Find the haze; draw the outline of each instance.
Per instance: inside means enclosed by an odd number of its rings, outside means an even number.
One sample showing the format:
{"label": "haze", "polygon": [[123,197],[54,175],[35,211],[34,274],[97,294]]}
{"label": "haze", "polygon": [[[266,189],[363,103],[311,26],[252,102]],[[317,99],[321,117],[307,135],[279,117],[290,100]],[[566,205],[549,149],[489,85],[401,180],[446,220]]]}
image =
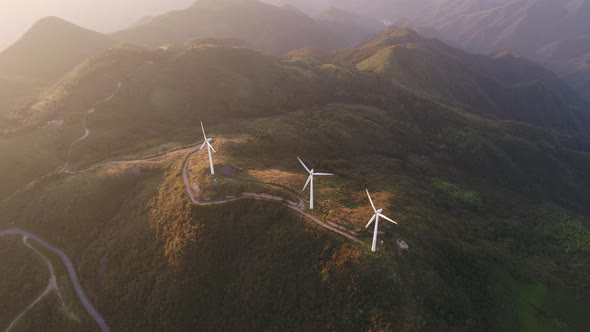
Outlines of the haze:
{"label": "haze", "polygon": [[0,50],[6,47],[17,39],[37,20],[46,16],[57,16],[76,24],[101,32],[109,32],[124,28],[146,16],[163,13],[170,10],[186,8],[196,1],[193,0],[74,0],[0,0],[0,46]]}

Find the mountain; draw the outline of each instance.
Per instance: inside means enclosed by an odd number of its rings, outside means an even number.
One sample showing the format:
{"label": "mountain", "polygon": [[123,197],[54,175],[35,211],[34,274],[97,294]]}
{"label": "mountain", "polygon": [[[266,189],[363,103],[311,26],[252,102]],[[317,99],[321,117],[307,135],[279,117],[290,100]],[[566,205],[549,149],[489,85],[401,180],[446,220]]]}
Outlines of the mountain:
{"label": "mountain", "polygon": [[461,17],[499,7],[513,1],[511,0],[444,0],[440,1],[434,1],[410,17],[413,18],[412,23],[416,26],[433,26],[438,27],[443,24],[447,23]]}
{"label": "mountain", "polygon": [[590,33],[590,1],[582,0],[569,1],[533,0],[498,1],[454,0],[447,0],[426,8],[416,15],[411,24],[417,26],[430,26],[438,31],[438,36],[470,51],[488,54],[501,49],[508,49],[540,63],[554,70],[585,96],[590,96],[590,91],[586,90],[590,77],[583,74],[581,80],[570,80],[570,73],[579,68],[579,62],[574,59],[588,55],[590,48],[590,41],[587,37]]}
{"label": "mountain", "polygon": [[[34,233],[69,257],[87,298],[112,331],[272,330],[495,331],[558,329],[582,330],[589,325],[590,207],[590,143],[584,123],[584,101],[547,70],[504,49],[489,56],[470,54],[406,29],[391,29],[352,49],[333,52],[306,47],[279,58],[253,49],[237,39],[205,39],[159,48],[120,44],[89,57],[18,113],[22,129],[0,135],[0,251],[6,259],[0,273],[0,297],[18,300],[1,302],[0,322],[10,322],[47,287],[47,265],[36,256],[37,241],[3,232],[16,227]],[[14,327],[21,330],[87,331],[98,327],[79,299],[60,257],[44,249],[42,253],[55,267],[49,296]],[[297,156],[316,169],[336,174],[316,182],[316,210],[303,209],[309,196],[300,192],[306,177]],[[373,233],[365,228],[372,211],[365,189],[370,189],[374,202],[399,224],[379,223],[378,252],[370,252]],[[207,154],[202,150],[201,120],[213,141],[216,176],[210,174]]]}
{"label": "mountain", "polygon": [[341,52],[336,57],[336,62],[348,67],[368,72],[374,72],[392,79],[403,86],[470,107],[475,111],[500,117],[553,128],[588,131],[589,120],[588,104],[552,73],[538,65],[505,51],[499,52],[489,57],[469,53],[450,47],[435,39],[425,39],[411,30],[394,28],[357,48]]}
{"label": "mountain", "polygon": [[[290,57],[277,57],[255,51],[234,40],[204,40],[157,50],[121,44],[91,57],[37,99],[35,110],[23,110],[24,122],[32,121],[28,129],[0,136],[0,198],[0,230],[22,227],[57,247],[72,260],[87,297],[112,330],[417,330],[519,330],[525,322],[533,331],[545,327],[581,330],[588,325],[590,234],[587,228],[590,192],[588,141],[584,134],[484,116],[496,105],[507,105],[503,95],[490,92],[531,79],[542,80],[547,95],[557,95],[560,84],[539,67],[505,51],[490,57],[471,55],[403,29],[393,29],[352,50],[330,53],[309,49],[292,52]],[[47,267],[23,243],[22,237],[5,235],[0,247],[6,258],[0,281],[0,296],[20,300],[3,302],[1,322],[9,322],[47,286]],[[97,327],[80,302],[57,256],[43,252],[53,262],[61,298],[52,293],[17,329],[90,330]],[[316,211],[300,210],[308,196],[300,194],[305,180],[297,155],[317,169],[337,174],[316,182]],[[399,225],[381,223],[377,254],[369,250],[373,234],[364,227],[372,210],[364,189]],[[202,141],[201,120],[212,138],[217,175],[210,176],[207,155],[197,149]],[[509,90],[515,101],[540,97],[527,88]],[[563,112],[564,124],[572,119],[559,103],[553,112]]]}
{"label": "mountain", "polygon": [[343,28],[355,28],[361,31],[380,32],[385,29],[384,24],[370,17],[359,14],[334,7],[329,7],[312,17],[318,21],[330,23],[334,25],[340,26]]}
{"label": "mountain", "polygon": [[[442,22],[435,26],[444,37],[450,37],[454,40],[461,41],[461,45],[469,50],[487,53],[506,48],[521,54],[530,54],[564,31],[559,31],[560,23],[567,19],[572,19],[565,9],[563,4],[558,1],[540,0],[521,0],[507,3],[499,3],[496,7],[474,12],[467,12],[463,14],[457,14],[448,21]],[[566,29],[563,25],[561,30]]]}
{"label": "mountain", "polygon": [[336,7],[371,17],[380,20],[396,21],[405,17],[413,17],[422,9],[432,3],[440,0],[266,0],[265,2],[276,4],[289,4],[309,13],[314,14],[331,7]]}
{"label": "mountain", "polygon": [[60,78],[86,58],[116,43],[106,36],[96,32],[85,29],[55,17],[47,17],[37,22],[16,42],[0,54],[0,74],[50,79]]}
{"label": "mountain", "polygon": [[77,26],[55,17],[48,17],[37,22],[16,42],[0,53],[0,127],[9,127],[13,125],[11,112],[16,108],[28,103],[38,94],[75,67],[86,58],[113,45],[114,41],[103,35]]}
{"label": "mountain", "polygon": [[545,62],[558,62],[569,59],[573,59],[590,53],[590,34],[581,36],[558,40],[544,46],[537,51],[537,55]]}
{"label": "mountain", "polygon": [[239,0],[205,1],[201,0],[185,10],[171,12],[151,19],[129,29],[118,32],[113,35],[114,39],[152,46],[158,46],[169,43],[184,43],[203,38],[234,38],[243,39],[255,48],[274,54],[285,54],[291,50],[306,47],[320,47],[326,49],[337,49],[353,46],[375,32],[378,26],[374,24],[367,25],[365,20],[361,25],[356,15],[334,12],[333,20],[316,20],[292,9],[266,4],[253,0]]}

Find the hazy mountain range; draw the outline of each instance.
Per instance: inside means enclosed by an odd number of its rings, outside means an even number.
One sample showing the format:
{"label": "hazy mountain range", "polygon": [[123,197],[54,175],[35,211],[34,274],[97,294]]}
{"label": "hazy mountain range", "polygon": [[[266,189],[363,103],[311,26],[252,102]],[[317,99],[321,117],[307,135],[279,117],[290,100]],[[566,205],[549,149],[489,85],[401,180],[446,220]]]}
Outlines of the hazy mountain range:
{"label": "hazy mountain range", "polygon": [[414,17],[420,10],[436,0],[343,0],[265,0],[265,2],[281,5],[288,4],[312,14],[316,13],[330,7],[336,7],[370,16],[380,20],[386,20],[393,21],[404,18]]}
{"label": "hazy mountain range", "polygon": [[319,47],[330,50],[353,46],[373,34],[382,30],[384,26],[375,20],[349,12],[330,10],[311,17],[290,8],[279,7],[252,0],[236,0],[210,1],[200,0],[188,9],[173,12],[149,19],[129,29],[115,33],[113,37],[120,40],[155,46],[167,43],[184,43],[200,38],[224,38],[229,37],[243,39],[254,47],[275,54],[284,54],[293,49],[304,47]]}
{"label": "hazy mountain range", "polygon": [[419,12],[411,21],[413,26],[428,26],[438,30],[438,37],[450,41],[459,46],[473,52],[488,53],[503,49],[507,49],[540,63],[555,71],[579,91],[589,96],[590,75],[587,60],[590,56],[590,19],[590,2],[585,0],[466,0],[446,0],[434,2]]}
{"label": "hazy mountain range", "polygon": [[[137,20],[127,28],[106,35],[52,16],[38,21],[16,42],[0,54],[0,252],[0,329],[89,332],[105,325],[113,331],[294,331],[585,331],[590,324],[590,102],[569,84],[585,77],[576,70],[564,75],[587,37],[576,33],[544,43],[545,36],[524,37],[525,45],[515,41],[548,16],[556,20],[556,3],[480,1],[424,1],[319,2],[323,8],[276,6],[252,0],[202,0],[189,7]],[[308,209],[309,193],[300,191],[308,174],[296,157],[315,169],[335,174],[315,182],[315,210]],[[380,222],[376,252],[370,251],[373,233],[365,227],[373,212],[367,190],[378,207],[399,224]],[[504,42],[540,50],[568,82],[541,64],[502,46]],[[460,19],[498,44],[477,54],[461,48],[485,47],[452,23]],[[216,151],[212,158],[217,174],[211,175],[201,124]],[[587,22],[580,17],[559,31],[582,31]],[[382,18],[421,28],[385,27]],[[432,25],[415,21],[419,11],[432,16]],[[393,4],[407,10],[404,14],[387,14]],[[585,3],[579,0],[573,8],[582,13]],[[487,30],[496,25],[500,35]]]}
{"label": "hazy mountain range", "polygon": [[35,21],[48,16],[56,16],[78,25],[100,32],[110,32],[122,29],[145,16],[155,15],[176,9],[184,9],[193,4],[195,0],[170,0],[166,1],[154,0],[79,0],[75,1],[53,0],[22,0],[17,2],[10,0],[0,0],[0,5],[3,9],[0,18],[2,25],[0,32],[0,51],[18,39]]}
{"label": "hazy mountain range", "polygon": [[488,54],[505,49],[540,63],[553,70],[584,95],[589,96],[590,76],[588,60],[590,44],[590,32],[588,16],[590,12],[590,2],[583,0],[459,0],[383,1],[323,1],[288,0],[277,3],[286,3],[310,12],[317,12],[326,7],[334,6],[400,25],[411,27],[430,36],[436,37],[472,52]]}
{"label": "hazy mountain range", "polygon": [[28,90],[34,90],[48,85],[71,70],[85,58],[116,43],[126,42],[156,47],[167,44],[186,43],[201,38],[239,38],[255,48],[275,54],[284,54],[291,50],[304,47],[318,47],[327,50],[334,50],[353,46],[385,28],[381,22],[361,15],[332,8],[311,17],[291,9],[278,7],[251,0],[226,0],[224,1],[200,1],[188,8],[153,17],[146,17],[125,30],[109,34],[102,34],[79,27],[58,18],[45,18],[36,23],[16,42],[0,53],[0,74],[4,79],[0,82],[6,91],[11,91],[0,103],[7,108],[12,104],[18,103],[28,96]]}
{"label": "hazy mountain range", "polygon": [[[291,9],[273,6],[252,0],[202,1],[189,8],[147,19],[127,29],[109,35],[101,34],[76,26],[57,18],[47,18],[38,22],[16,43],[0,54],[0,73],[5,76],[24,77],[50,82],[62,76],[86,58],[119,42],[127,42],[154,47],[169,44],[182,44],[201,38],[235,38],[245,41],[248,46],[279,55],[301,48],[319,49],[330,51],[349,48],[360,43],[384,28],[383,24],[370,18],[339,9],[329,8],[311,17]],[[472,107],[474,111],[552,127],[585,129],[580,99],[555,77],[544,69],[508,52],[500,52],[488,57],[471,55],[449,47],[438,41],[425,39],[406,29],[401,41],[378,48],[362,45],[349,55],[348,59],[337,57],[341,61],[359,69],[393,75],[400,83],[442,98]],[[78,45],[74,50],[69,49],[72,44]],[[514,100],[521,94],[522,101]],[[523,93],[513,93],[518,88]]]}

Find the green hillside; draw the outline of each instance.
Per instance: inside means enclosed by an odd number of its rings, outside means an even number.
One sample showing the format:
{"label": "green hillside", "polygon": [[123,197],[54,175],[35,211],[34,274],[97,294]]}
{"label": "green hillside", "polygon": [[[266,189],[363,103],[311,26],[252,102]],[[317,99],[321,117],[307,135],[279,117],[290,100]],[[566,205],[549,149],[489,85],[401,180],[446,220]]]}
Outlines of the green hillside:
{"label": "green hillside", "polygon": [[115,42],[104,35],[80,27],[55,17],[48,17],[38,21],[17,41],[9,47],[0,52],[0,131],[14,127],[16,121],[14,111],[20,108],[29,106],[34,101],[35,97],[48,88],[87,58],[112,46]]}
{"label": "green hillside", "polygon": [[478,113],[486,113],[502,119],[510,119],[563,130],[588,131],[589,116],[587,103],[552,73],[533,63],[505,52],[499,52],[489,57],[467,53],[450,47],[435,39],[425,39],[408,29],[392,29],[358,48],[337,53],[333,61],[358,70],[378,73],[387,78],[392,78],[396,83],[417,91],[425,92],[448,103],[457,103],[469,108]]}
{"label": "green hillside", "polygon": [[[563,306],[589,306],[584,300],[589,233],[583,221],[546,202],[570,199],[552,194],[552,187],[535,187],[535,171],[519,185],[509,174],[534,154],[551,159],[551,153],[538,152],[537,144],[510,127],[491,123],[487,130],[466,116],[438,107],[441,117],[482,129],[476,134],[457,128],[442,132],[415,119],[409,120],[403,108],[384,110],[349,105],[330,106],[218,127],[210,131],[215,138],[217,167],[224,164],[238,170],[237,176],[217,176],[219,184],[229,180],[262,182],[293,183],[292,192],[297,192],[304,179],[294,156],[301,154],[318,169],[335,172],[338,177],[319,183],[317,216],[355,231],[366,244],[360,246],[316,226],[280,204],[244,201],[209,207],[192,207],[182,183],[181,171],[186,152],[155,163],[122,163],[77,175],[57,176],[46,180],[40,190],[20,195],[1,210],[0,218],[35,231],[73,255],[87,288],[114,330],[187,329],[197,328],[235,330],[245,326],[252,329],[377,329],[430,330],[448,326],[469,329],[493,325],[495,330],[514,330],[521,324],[576,326],[587,323],[585,316],[569,317]],[[383,226],[378,255],[369,253],[370,233],[363,228],[371,208],[362,193],[366,186],[375,193],[375,199],[400,226]],[[487,158],[506,159],[506,166],[495,167],[495,174],[470,162]],[[206,173],[203,153],[194,158],[194,175]],[[398,237],[410,244],[409,252],[399,253],[394,242]],[[561,297],[561,288],[578,290],[580,297]],[[240,185],[226,187],[224,195],[239,195]],[[197,176],[191,180],[206,189],[208,177]],[[450,150],[443,154],[435,144],[448,142]],[[533,286],[542,285],[544,295],[538,299]],[[583,203],[571,211],[585,212]],[[367,138],[360,143],[355,137]]]}
{"label": "green hillside", "polygon": [[590,26],[588,16],[590,12],[590,2],[585,0],[569,1],[526,0],[435,0],[411,19],[407,26],[430,27],[440,39],[447,40],[458,46],[470,51],[486,54],[502,49],[510,49],[549,68],[586,98],[590,95],[589,85],[590,77],[581,59],[590,57]]}

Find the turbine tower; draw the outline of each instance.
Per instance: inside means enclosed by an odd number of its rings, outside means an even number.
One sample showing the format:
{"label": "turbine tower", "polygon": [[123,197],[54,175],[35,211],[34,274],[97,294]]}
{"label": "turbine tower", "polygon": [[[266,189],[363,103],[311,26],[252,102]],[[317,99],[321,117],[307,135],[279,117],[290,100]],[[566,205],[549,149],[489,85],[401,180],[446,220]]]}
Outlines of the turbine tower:
{"label": "turbine tower", "polygon": [[372,207],[374,211],[374,214],[366,226],[367,229],[375,220],[375,225],[374,230],[372,246],[372,252],[376,251],[377,238],[378,232],[378,228],[379,218],[382,218],[391,222],[395,224],[397,224],[398,223],[382,214],[383,210],[384,209],[381,209],[377,210],[372,200],[368,190],[366,190],[366,192]]}
{"label": "turbine tower", "polygon": [[304,164],[302,160],[298,157],[299,161],[309,174],[309,176],[305,185],[302,191],[306,189],[309,184],[310,186],[310,209],[313,210],[314,208],[314,203],[313,184],[314,176],[332,176],[335,174],[327,173],[315,173],[313,169],[311,170]]}
{"label": "turbine tower", "polygon": [[204,128],[203,124],[201,121],[201,125],[204,138],[204,142],[200,148],[201,151],[206,145],[207,147],[209,160],[210,162],[211,175],[215,174],[211,151],[216,152],[216,151],[212,146],[210,143],[212,140],[212,138],[207,138]]}

